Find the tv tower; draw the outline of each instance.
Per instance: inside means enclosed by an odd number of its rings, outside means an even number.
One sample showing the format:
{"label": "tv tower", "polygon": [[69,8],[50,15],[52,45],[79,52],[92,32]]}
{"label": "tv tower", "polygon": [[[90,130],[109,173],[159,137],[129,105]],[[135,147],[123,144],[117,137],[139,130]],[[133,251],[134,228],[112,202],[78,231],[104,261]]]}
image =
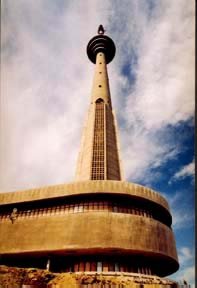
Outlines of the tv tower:
{"label": "tv tower", "polygon": [[1,219],[0,224],[0,243],[1,263],[12,266],[45,268],[47,263],[48,269],[55,272],[81,272],[93,275],[116,273],[113,275],[127,275],[138,277],[165,277],[177,271],[179,267],[174,236],[171,226],[172,218],[167,201],[158,193],[146,187],[136,184],[123,181],[120,161],[116,122],[113,114],[108,77],[107,66],[114,58],[116,49],[113,40],[105,35],[104,27],[100,24],[98,34],[91,39],[87,46],[87,56],[95,65],[95,70],[87,119],[84,129],[76,172],[76,178],[74,182],[65,184],[9,193],[0,194]]}

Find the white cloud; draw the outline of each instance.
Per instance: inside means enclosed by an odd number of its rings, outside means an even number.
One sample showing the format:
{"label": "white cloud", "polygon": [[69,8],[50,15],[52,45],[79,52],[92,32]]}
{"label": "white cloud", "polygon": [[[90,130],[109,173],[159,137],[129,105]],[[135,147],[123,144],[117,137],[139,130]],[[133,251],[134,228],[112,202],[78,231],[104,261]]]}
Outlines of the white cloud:
{"label": "white cloud", "polygon": [[175,231],[179,229],[181,229],[187,227],[191,227],[193,225],[194,221],[194,214],[192,214],[192,211],[185,211],[187,210],[181,211],[181,210],[176,208],[172,208],[171,210],[172,214],[173,224],[173,228]]}
{"label": "white cloud", "polygon": [[[180,151],[174,144],[165,140],[165,134],[161,135],[157,133],[170,124],[174,125],[188,119],[193,115],[194,102],[194,67],[193,63],[194,55],[194,3],[180,0],[178,4],[173,1],[156,1],[154,9],[150,10],[148,1],[126,1],[122,2],[106,1],[87,1],[83,4],[78,1],[37,1],[29,2],[23,0],[13,1],[3,1],[2,10],[2,37],[1,118],[1,159],[2,171],[0,183],[1,190],[13,190],[65,182],[73,180],[83,120],[88,107],[94,68],[87,58],[85,51],[88,40],[95,34],[99,24],[103,23],[107,30],[107,34],[113,38],[117,47],[117,53],[115,59],[109,66],[109,74],[113,105],[120,120],[120,130],[123,165],[126,177],[138,182],[145,178],[151,177],[150,168],[158,167],[167,160],[177,156]],[[136,83],[121,73],[124,64],[128,64],[129,70],[136,78]]]}
{"label": "white cloud", "polygon": [[195,286],[195,266],[189,266],[187,267],[186,267],[182,269],[176,273],[172,276],[170,278],[178,282],[183,284],[184,279],[187,283],[191,285],[192,288],[196,287]]}
{"label": "white cloud", "polygon": [[173,125],[180,121],[188,119],[194,112],[194,20],[194,4],[192,1],[189,6],[185,1],[179,1],[179,3],[171,1],[164,1],[162,5],[158,5],[155,16],[147,23],[147,28],[144,29],[139,46],[139,61],[136,69],[137,75],[136,84],[127,102],[128,112],[127,117],[133,123],[136,119],[140,120],[147,129],[157,128],[169,124]]}
{"label": "white cloud", "polygon": [[179,170],[179,171],[175,173],[171,180],[173,181],[174,180],[182,179],[189,176],[193,176],[194,175],[194,171],[195,167],[194,168],[195,163],[194,165],[194,159],[192,162],[187,165],[186,165]]}
{"label": "white cloud", "polygon": [[180,265],[182,265],[187,264],[185,263],[193,258],[193,255],[190,248],[186,247],[181,247],[179,253],[179,261]]}
{"label": "white cloud", "polygon": [[194,261],[194,254],[190,247],[180,247],[180,249],[178,249],[178,255],[180,267],[178,271],[172,275],[171,274],[170,278],[175,280],[179,282],[179,283],[182,282],[183,284],[183,280],[186,280],[188,284],[189,284],[193,287],[194,287],[195,275],[195,269],[193,265]]}
{"label": "white cloud", "polygon": [[[171,213],[172,215],[172,225],[173,229],[175,232],[182,229],[187,228],[191,228],[194,224],[194,211],[192,205],[190,204],[193,198],[193,191],[190,192],[192,193],[188,193],[188,191],[179,189],[179,190],[174,193],[173,195],[165,193],[161,193],[167,200],[169,204]],[[189,209],[187,208],[190,207]]]}
{"label": "white cloud", "polygon": [[[117,65],[113,68],[120,72],[116,67],[122,67],[122,64],[126,64],[127,68],[136,80],[132,82],[128,75],[114,78],[119,80],[119,89],[115,83],[114,95],[115,93],[115,101],[119,110],[119,117],[124,121],[124,125],[121,129],[121,141],[123,149],[123,162],[125,166],[126,177],[133,181],[139,181],[146,179],[148,184],[153,176],[150,172],[151,168],[157,167],[165,163],[166,161],[175,157],[181,152],[181,147],[175,147],[173,141],[170,144],[164,129],[170,125],[176,125],[182,121],[188,121],[194,114],[194,2],[190,2],[190,5],[184,1],[180,0],[179,3],[171,1],[158,1],[153,4],[156,7],[150,11],[149,4],[147,1],[124,1],[121,5],[117,7],[113,14],[112,21],[114,36],[117,41],[118,50],[117,55],[118,59],[114,61]],[[119,19],[125,19],[120,24]],[[116,100],[118,96],[120,101]]]}
{"label": "white cloud", "polygon": [[[133,181],[137,180],[138,181],[142,180],[148,183],[148,181],[154,178],[156,174],[155,169],[168,160],[176,157],[180,150],[175,146],[171,145],[169,148],[169,144],[157,138],[157,135],[148,131],[142,127],[138,126],[133,129],[126,129],[122,131],[122,145],[124,153],[123,163],[125,164],[127,178],[129,178]],[[152,173],[152,169],[154,169]]]}
{"label": "white cloud", "polygon": [[86,47],[88,39],[95,33],[101,18],[99,10],[99,1],[94,1],[94,5],[88,2],[84,5],[77,2],[67,1],[61,12],[60,4],[51,2],[46,5],[46,1],[28,2],[20,0],[16,2],[9,1],[3,2],[2,41],[2,53],[1,104],[2,114],[1,129],[1,163],[2,167],[1,190],[13,190],[65,182],[73,179],[83,120],[88,106],[90,95],[93,66],[89,61],[86,55]]}

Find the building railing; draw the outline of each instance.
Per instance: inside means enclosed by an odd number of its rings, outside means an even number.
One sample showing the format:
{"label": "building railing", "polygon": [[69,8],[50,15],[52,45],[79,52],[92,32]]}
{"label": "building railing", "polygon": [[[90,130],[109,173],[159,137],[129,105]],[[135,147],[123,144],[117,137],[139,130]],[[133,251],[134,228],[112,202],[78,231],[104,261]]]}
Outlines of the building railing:
{"label": "building railing", "polygon": [[[137,215],[150,218],[156,219],[165,224],[163,220],[158,219],[158,215],[156,215],[149,210],[144,209],[137,207],[133,207],[107,201],[92,201],[88,202],[85,202],[66,204],[51,207],[39,208],[33,208],[20,210],[16,208],[14,212],[15,218],[33,218],[47,216],[59,215],[63,215],[71,213],[81,213],[94,212],[92,211],[99,212],[104,212],[120,213]],[[2,211],[0,215],[0,220],[2,221],[11,219],[13,211],[5,212]]]}

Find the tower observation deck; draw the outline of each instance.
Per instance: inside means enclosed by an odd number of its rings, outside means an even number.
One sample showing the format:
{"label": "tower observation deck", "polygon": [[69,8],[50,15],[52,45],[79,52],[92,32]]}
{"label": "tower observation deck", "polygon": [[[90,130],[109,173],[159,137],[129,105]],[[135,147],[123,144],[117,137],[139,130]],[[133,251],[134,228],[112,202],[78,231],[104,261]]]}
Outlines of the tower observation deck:
{"label": "tower observation deck", "polygon": [[163,277],[176,272],[179,267],[174,236],[171,226],[172,218],[167,201],[158,193],[146,187],[136,184],[123,181],[120,161],[117,128],[112,107],[108,77],[107,66],[114,58],[116,49],[113,41],[105,34],[101,24],[98,30],[98,34],[90,40],[87,46],[87,54],[91,62],[95,63],[95,70],[88,113],[84,128],[78,160],[75,181],[71,183],[9,193],[0,193],[0,263],[8,265],[37,267],[44,268],[50,259],[50,270],[57,272],[78,272],[107,273],[116,272]]}

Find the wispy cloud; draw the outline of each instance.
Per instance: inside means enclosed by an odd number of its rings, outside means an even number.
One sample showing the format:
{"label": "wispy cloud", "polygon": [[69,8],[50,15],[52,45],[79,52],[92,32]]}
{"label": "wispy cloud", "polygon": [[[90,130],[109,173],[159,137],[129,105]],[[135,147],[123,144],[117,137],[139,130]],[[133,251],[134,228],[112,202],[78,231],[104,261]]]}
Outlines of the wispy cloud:
{"label": "wispy cloud", "polygon": [[176,280],[174,281],[178,281],[182,285],[184,280],[188,282],[187,283],[191,285],[192,288],[195,288],[195,266],[193,265],[194,266],[189,266],[182,269],[178,272],[169,278]]}
{"label": "wispy cloud", "polygon": [[[138,63],[136,69],[136,83],[131,93],[128,98],[127,103],[128,114],[126,115],[132,125],[137,120],[142,122],[147,129],[156,128],[170,124],[176,124],[177,122],[185,120],[193,114],[194,108],[194,37],[194,7],[192,3],[189,7],[185,1],[180,1],[178,6],[175,2],[169,1],[159,1],[154,11],[153,17],[146,19],[147,28],[143,27],[143,32],[140,38],[138,53]],[[184,80],[190,77],[191,81],[189,84]],[[173,29],[178,26],[181,29]],[[130,113],[131,106],[132,104],[132,113]]]}
{"label": "wispy cloud", "polygon": [[181,247],[179,253],[179,261],[180,265],[186,265],[188,261],[190,261],[193,257],[193,255],[191,249],[187,247]]}
{"label": "wispy cloud", "polygon": [[180,267],[179,271],[173,274],[170,278],[171,278],[179,282],[179,283],[182,282],[183,284],[183,280],[186,280],[188,284],[189,284],[193,287],[194,287],[195,279],[195,275],[194,258],[194,254],[191,248],[183,246],[178,249],[179,261]]}
{"label": "wispy cloud", "polygon": [[[125,124],[121,128],[121,141],[123,149],[123,161],[126,167],[126,177],[134,181],[141,181],[142,179],[152,177],[150,173],[150,169],[162,165],[167,161],[177,156],[181,151],[181,147],[176,147],[172,140],[170,144],[167,138],[169,125],[176,125],[182,121],[188,120],[194,113],[194,3],[189,4],[184,1],[179,1],[179,5],[172,1],[158,1],[150,8],[148,1],[141,1],[135,2],[129,1],[125,1],[114,11],[112,22],[117,40],[119,51],[116,69],[121,72],[117,67],[125,64],[129,72],[123,77],[122,73],[118,80],[122,79],[122,86],[119,80],[119,88],[115,85],[114,97],[119,97],[119,101],[117,107],[123,112],[118,115]],[[124,19],[121,24],[118,19]],[[184,80],[189,78],[189,83]],[[125,13],[126,9],[129,13]]]}
{"label": "wispy cloud", "polygon": [[172,226],[174,231],[180,231],[180,229],[191,228],[194,224],[194,209],[191,204],[190,204],[193,198],[193,191],[190,191],[190,194],[188,194],[188,191],[179,189],[179,190],[174,193],[175,194],[162,193],[163,196],[167,199],[170,206],[170,208],[172,216]]}
{"label": "wispy cloud", "polygon": [[[28,2],[23,0],[15,1],[3,1],[2,10],[2,48],[1,107],[2,111],[1,132],[1,163],[4,173],[0,182],[2,190],[12,190],[71,181],[74,176],[82,126],[89,101],[94,67],[89,61],[85,53],[87,42],[96,32],[98,25],[102,22],[116,43],[117,51],[115,59],[108,67],[113,104],[119,120],[123,165],[127,179],[140,182],[143,178],[151,178],[150,169],[158,167],[180,154],[181,147],[177,147],[173,141],[166,138],[166,127],[186,120],[193,116],[194,102],[194,3],[180,0],[178,5],[175,1],[156,1],[151,7],[149,1],[104,1],[87,1],[82,4],[77,1],[40,1]],[[124,67],[127,67],[127,74],[122,73]]]}
{"label": "wispy cloud", "polygon": [[182,211],[176,207],[177,208],[172,208],[173,227],[174,230],[176,230],[188,227],[188,228],[192,226],[194,222],[194,216],[193,211],[187,211],[187,209],[186,209],[183,211]]}
{"label": "wispy cloud", "polygon": [[39,1],[30,3],[20,0],[16,2],[8,1],[3,2],[2,41],[2,53],[1,104],[2,114],[1,129],[1,162],[3,174],[1,172],[1,190],[13,190],[65,182],[71,180],[74,174],[83,120],[88,106],[90,94],[93,66],[87,58],[85,51],[88,39],[95,33],[100,22],[99,1],[94,1],[94,5],[88,2],[84,5],[68,0],[64,6],[61,1],[53,2]]}
{"label": "wispy cloud", "polygon": [[192,162],[188,164],[183,167],[177,172],[174,174],[170,181],[171,184],[172,181],[176,181],[180,179],[184,179],[186,177],[191,176],[189,177],[194,176],[194,171],[195,167],[194,160]]}

